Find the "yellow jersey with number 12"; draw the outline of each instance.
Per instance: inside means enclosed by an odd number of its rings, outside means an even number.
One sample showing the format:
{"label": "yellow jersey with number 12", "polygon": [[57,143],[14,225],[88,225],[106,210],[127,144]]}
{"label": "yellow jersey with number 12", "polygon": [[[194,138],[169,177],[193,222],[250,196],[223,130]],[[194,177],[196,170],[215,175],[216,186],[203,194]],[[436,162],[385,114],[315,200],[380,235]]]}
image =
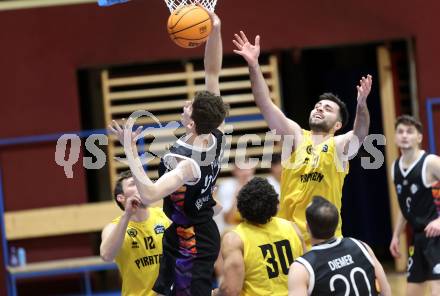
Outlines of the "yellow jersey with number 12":
{"label": "yellow jersey with number 12", "polygon": [[268,295],[275,296],[287,295],[287,285],[288,271],[290,266],[296,258],[302,255],[303,251],[300,239],[295,231],[291,222],[274,216],[269,222],[263,225],[252,224],[245,221],[239,224],[233,231],[238,234],[243,242],[243,255],[245,266],[245,277],[241,295],[242,296]]}
{"label": "yellow jersey with number 12", "polygon": [[[169,220],[160,208],[149,208],[149,216],[145,221],[139,222],[130,221],[127,227],[122,247],[116,257],[115,260],[121,275],[122,281],[122,296],[152,296],[157,294],[151,290],[159,273],[159,261],[162,256],[162,239],[164,231],[170,224]],[[120,216],[112,221],[112,223],[119,224]]]}
{"label": "yellow jersey with number 12", "polygon": [[[341,208],[342,190],[344,179],[348,172],[348,161],[344,167],[338,158],[334,138],[333,136],[321,143],[316,145],[313,143],[310,131],[303,130],[303,140],[293,152],[288,160],[283,162],[283,166],[281,180],[280,209],[278,213],[279,217],[295,222],[300,229],[308,249],[311,247],[309,235],[306,228],[306,224],[305,211],[313,196],[319,195],[325,198],[335,205],[340,213]],[[337,238],[342,236],[341,228],[342,222],[340,217],[336,233]]]}

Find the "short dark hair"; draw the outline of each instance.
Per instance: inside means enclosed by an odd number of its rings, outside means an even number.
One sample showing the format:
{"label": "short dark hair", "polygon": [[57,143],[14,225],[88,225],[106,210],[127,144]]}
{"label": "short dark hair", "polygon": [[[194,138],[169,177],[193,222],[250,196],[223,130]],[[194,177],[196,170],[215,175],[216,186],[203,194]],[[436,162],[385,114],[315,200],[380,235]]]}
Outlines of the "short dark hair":
{"label": "short dark hair", "polygon": [[214,94],[208,91],[202,91],[196,93],[195,98],[192,104],[192,113],[191,117],[195,124],[195,130],[198,135],[206,134],[210,134],[214,130],[221,124],[227,115],[228,107],[223,101],[221,97]]}
{"label": "short dark hair", "polygon": [[409,115],[401,115],[396,119],[395,126],[395,130],[396,130],[398,125],[401,124],[409,126],[414,126],[421,135],[423,132],[423,126],[421,122],[413,116]]}
{"label": "short dark hair", "polygon": [[319,101],[323,100],[327,100],[331,101],[335,103],[339,106],[339,117],[342,124],[341,131],[348,123],[349,119],[349,115],[347,107],[345,103],[336,95],[332,93],[323,93],[323,94],[319,96]]}
{"label": "short dark hair", "polygon": [[307,207],[306,212],[306,219],[312,236],[317,239],[329,239],[333,237],[339,221],[339,214],[337,208],[331,203],[327,200],[321,196],[314,196],[311,204]]}
{"label": "short dark hair", "polygon": [[237,198],[237,208],[243,218],[251,223],[260,224],[265,224],[270,221],[271,218],[276,215],[279,201],[278,196],[273,186],[265,178],[255,177],[242,187],[242,188],[239,192]]}
{"label": "short dark hair", "polygon": [[121,172],[120,175],[119,175],[114,188],[114,199],[119,208],[124,211],[125,209],[122,203],[117,200],[117,196],[120,194],[124,195],[123,185],[123,181],[132,177],[133,176],[131,171],[129,170],[128,170]]}

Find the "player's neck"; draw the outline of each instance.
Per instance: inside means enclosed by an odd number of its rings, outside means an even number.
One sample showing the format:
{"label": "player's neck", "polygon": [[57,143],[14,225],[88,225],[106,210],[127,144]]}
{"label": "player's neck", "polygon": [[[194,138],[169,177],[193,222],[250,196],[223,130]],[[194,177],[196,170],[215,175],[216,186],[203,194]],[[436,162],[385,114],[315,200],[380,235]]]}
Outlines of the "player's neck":
{"label": "player's neck", "polygon": [[412,164],[415,161],[419,158],[422,151],[419,147],[412,147],[414,148],[406,149],[401,149],[402,159],[403,164],[408,165]]}
{"label": "player's neck", "polygon": [[186,143],[196,147],[203,148],[205,148],[209,146],[210,139],[211,135],[210,134],[202,135],[191,134],[190,136],[185,139],[185,141]]}
{"label": "player's neck", "polygon": [[130,220],[136,222],[141,222],[147,220],[149,216],[149,211],[148,207],[144,209],[138,209],[135,214],[131,216]]}
{"label": "player's neck", "polygon": [[319,144],[325,141],[332,136],[333,136],[333,133],[330,132],[316,131],[311,130],[311,138],[313,143],[315,144]]}
{"label": "player's neck", "polygon": [[335,239],[334,237],[333,237],[329,239],[317,239],[313,237],[311,237],[310,241],[312,246],[319,245]]}

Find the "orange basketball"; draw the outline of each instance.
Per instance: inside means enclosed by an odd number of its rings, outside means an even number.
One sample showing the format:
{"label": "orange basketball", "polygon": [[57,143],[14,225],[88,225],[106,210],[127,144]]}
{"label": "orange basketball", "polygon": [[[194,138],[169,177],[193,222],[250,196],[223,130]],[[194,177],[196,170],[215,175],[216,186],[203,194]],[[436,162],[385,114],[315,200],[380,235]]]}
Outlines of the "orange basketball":
{"label": "orange basketball", "polygon": [[170,38],[178,45],[185,48],[193,48],[199,46],[207,40],[212,29],[212,24],[210,16],[204,8],[192,4],[183,6],[175,10],[169,17],[167,28]]}

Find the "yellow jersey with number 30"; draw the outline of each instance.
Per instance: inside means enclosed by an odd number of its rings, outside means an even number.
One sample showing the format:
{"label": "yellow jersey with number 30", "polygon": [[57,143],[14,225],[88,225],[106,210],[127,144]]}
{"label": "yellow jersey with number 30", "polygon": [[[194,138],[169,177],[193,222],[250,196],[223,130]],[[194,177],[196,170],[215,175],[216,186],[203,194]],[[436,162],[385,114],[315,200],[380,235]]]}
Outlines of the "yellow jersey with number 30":
{"label": "yellow jersey with number 30", "polygon": [[288,271],[290,266],[296,258],[303,254],[303,249],[299,238],[291,222],[274,216],[267,224],[261,225],[252,224],[245,221],[239,224],[233,231],[238,234],[243,242],[243,255],[245,266],[245,277],[241,295],[246,296],[264,295],[279,296],[287,294]]}
{"label": "yellow jersey with number 30", "polygon": [[[311,247],[309,235],[306,228],[306,224],[305,211],[313,196],[319,195],[325,198],[335,205],[340,213],[341,208],[342,190],[344,179],[348,172],[348,161],[344,166],[338,157],[333,136],[321,143],[316,145],[313,143],[310,131],[303,130],[303,140],[293,152],[288,160],[283,162],[283,166],[281,180],[280,209],[277,216],[296,223],[300,229],[308,249]],[[336,233],[337,238],[342,236],[341,228],[342,222],[340,217]]]}
{"label": "yellow jersey with number 30", "polygon": [[[147,220],[140,222],[130,221],[127,227],[122,247],[116,257],[115,260],[121,275],[122,281],[122,295],[127,296],[152,296],[157,294],[151,290],[159,273],[159,261],[162,256],[162,239],[165,229],[170,225],[170,221],[166,216],[161,208],[149,208],[149,215]],[[119,224],[120,216],[112,221],[112,223]]]}

